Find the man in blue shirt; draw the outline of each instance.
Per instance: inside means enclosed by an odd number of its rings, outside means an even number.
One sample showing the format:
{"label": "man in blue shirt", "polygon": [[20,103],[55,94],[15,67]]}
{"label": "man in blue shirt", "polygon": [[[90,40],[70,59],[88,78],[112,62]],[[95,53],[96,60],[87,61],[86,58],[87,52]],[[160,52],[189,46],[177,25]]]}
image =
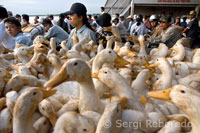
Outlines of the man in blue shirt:
{"label": "man in blue shirt", "polygon": [[92,29],[89,23],[88,24],[87,14],[86,16],[87,11],[85,6],[83,4],[79,3],[75,3],[71,6],[70,11],[68,11],[63,14],[68,15],[69,15],[69,20],[71,25],[76,27],[71,31],[71,32],[69,36],[69,38],[67,44],[68,48],[71,49],[73,45],[73,43],[71,38],[74,34],[75,35],[78,37],[79,42],[85,38],[88,38],[92,40],[96,43],[96,38],[95,34]]}
{"label": "man in blue shirt", "polygon": [[32,40],[28,37],[24,36],[23,33],[21,29],[21,25],[19,21],[15,18],[13,17],[9,17],[11,18],[7,18],[4,22],[6,31],[8,35],[13,37],[15,41],[15,44],[23,44],[29,46],[33,44]]}
{"label": "man in blue shirt", "polygon": [[8,16],[6,8],[5,8],[1,6],[0,7],[0,43],[2,43],[4,47],[8,49],[13,50],[15,46],[15,42],[13,38],[14,37],[9,36],[6,32],[5,25],[4,26],[4,21]]}
{"label": "man in blue shirt", "polygon": [[51,37],[55,37],[56,39],[56,43],[59,44],[64,40],[68,39],[68,35],[69,36],[67,32],[63,30],[60,26],[54,25],[52,24],[51,20],[47,19],[44,19],[42,23],[44,26],[47,33],[46,33],[44,37],[48,40],[50,40]]}

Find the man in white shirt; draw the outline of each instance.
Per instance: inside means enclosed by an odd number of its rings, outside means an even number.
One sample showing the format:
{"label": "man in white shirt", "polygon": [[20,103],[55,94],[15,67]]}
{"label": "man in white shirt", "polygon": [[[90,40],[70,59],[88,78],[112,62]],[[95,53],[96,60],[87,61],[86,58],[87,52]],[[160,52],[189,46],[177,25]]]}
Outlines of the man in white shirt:
{"label": "man in white shirt", "polygon": [[12,50],[15,48],[15,42],[13,38],[14,37],[9,36],[6,32],[5,28],[4,21],[8,16],[7,11],[4,7],[0,6],[0,13],[1,11],[0,16],[0,43],[2,43],[5,48]]}

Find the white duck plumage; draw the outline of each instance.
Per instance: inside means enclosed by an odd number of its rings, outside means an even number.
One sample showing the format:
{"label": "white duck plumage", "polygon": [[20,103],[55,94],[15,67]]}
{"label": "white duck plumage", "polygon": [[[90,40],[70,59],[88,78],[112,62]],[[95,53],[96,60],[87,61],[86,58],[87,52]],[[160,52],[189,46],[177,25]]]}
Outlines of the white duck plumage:
{"label": "white duck plumage", "polygon": [[190,121],[192,126],[192,130],[191,133],[196,133],[200,132],[199,124],[200,119],[199,110],[200,93],[183,85],[177,85],[164,91],[158,91],[150,92],[147,94],[151,97],[162,100],[166,101],[170,101],[173,103],[185,113],[188,117]]}

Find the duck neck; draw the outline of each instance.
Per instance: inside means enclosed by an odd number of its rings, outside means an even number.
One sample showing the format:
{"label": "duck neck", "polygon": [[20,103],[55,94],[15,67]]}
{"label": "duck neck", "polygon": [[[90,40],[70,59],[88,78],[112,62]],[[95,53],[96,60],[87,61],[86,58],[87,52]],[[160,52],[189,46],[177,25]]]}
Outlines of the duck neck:
{"label": "duck neck", "polygon": [[101,60],[101,56],[99,56],[97,55],[94,60],[93,63],[92,70],[93,74],[94,72],[98,72],[102,67],[102,66],[104,63],[105,62]]}
{"label": "duck neck", "polygon": [[180,61],[184,59],[185,53],[185,49],[183,48],[179,48],[177,52],[176,50],[177,53],[176,56],[173,57],[174,60]]}
{"label": "duck neck", "polygon": [[23,110],[22,113],[20,109],[20,112],[16,112],[14,115],[13,122],[13,133],[36,133],[33,127],[32,118],[33,114],[28,113],[27,115],[27,113],[23,113]]}
{"label": "duck neck", "polygon": [[103,113],[103,109],[104,109],[103,105],[100,100],[97,94],[96,93],[92,79],[93,78],[89,78],[89,79],[81,81],[80,83],[79,81],[80,87],[79,108],[80,112],[83,112],[89,110],[101,113]]}
{"label": "duck neck", "polygon": [[167,79],[172,79],[172,73],[173,75],[172,70],[172,69],[169,63],[165,63],[167,64],[164,64],[158,68],[161,70],[162,76],[163,78],[163,76]]}

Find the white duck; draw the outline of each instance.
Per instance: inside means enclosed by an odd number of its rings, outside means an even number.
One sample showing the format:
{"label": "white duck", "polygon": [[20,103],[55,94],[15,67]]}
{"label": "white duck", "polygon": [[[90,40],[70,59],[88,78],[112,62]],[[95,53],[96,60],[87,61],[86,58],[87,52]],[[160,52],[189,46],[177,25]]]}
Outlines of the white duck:
{"label": "white duck", "polygon": [[161,71],[162,75],[153,85],[153,90],[163,90],[172,86],[173,74],[172,68],[168,61],[165,58],[161,57],[162,58],[157,58],[154,63],[155,64],[151,64],[151,67],[159,67],[157,68]]}
{"label": "white duck", "polygon": [[54,128],[54,129],[53,133],[94,133],[95,131],[95,126],[93,122],[93,121],[78,113],[70,111],[71,112],[67,112],[63,114],[63,115],[59,117]]}
{"label": "white duck", "polygon": [[[116,52],[115,52],[111,49],[105,49],[103,50],[97,54],[93,61],[92,69],[92,73],[96,73],[97,72],[102,68],[105,63],[110,64],[114,64],[115,62],[115,66],[124,66],[128,64],[129,62],[123,59],[122,57],[118,56]],[[94,79],[94,83],[95,87],[96,90],[98,95],[101,97],[104,95],[102,94],[111,90],[103,84],[103,83],[96,79]]]}
{"label": "white duck", "polygon": [[117,72],[109,68],[105,68],[107,67],[103,68],[98,72],[94,75],[92,76],[99,78],[100,82],[101,81],[110,88],[114,91],[116,92],[119,97],[126,97],[128,100],[128,108],[140,110],[142,109],[142,106],[140,104],[138,99],[136,99],[136,95],[133,92],[130,86],[126,80]]}
{"label": "white duck", "polygon": [[9,72],[8,70],[1,68],[0,69],[0,97],[2,93],[5,86],[7,82],[12,76]]}
{"label": "white duck", "polygon": [[180,43],[178,42],[170,49],[173,50],[172,53],[175,52],[172,56],[174,57],[172,57],[174,61],[182,61],[184,59],[186,52],[185,54],[185,49],[183,45]]}
{"label": "white duck", "polygon": [[[82,112],[89,110],[97,112],[102,113],[104,109],[104,105],[101,102],[97,94],[96,93],[93,82],[91,76],[91,72],[89,66],[83,60],[77,59],[71,59],[66,62],[63,65],[61,69],[57,74],[56,76],[52,78],[47,82],[46,82],[44,86],[50,89],[62,83],[63,82],[73,80],[73,81],[77,81],[80,85],[79,108],[79,111]],[[94,102],[91,102],[92,101]],[[91,104],[88,104],[89,103]]]}
{"label": "white duck", "polygon": [[[27,89],[19,96],[17,100],[14,108],[13,119],[13,133],[36,133],[35,129],[33,127],[32,118],[34,113],[37,108],[38,103],[43,99],[41,98],[45,98],[45,96],[49,95],[48,91],[43,90],[36,87],[32,87]],[[29,106],[24,106],[24,105],[28,105]],[[24,119],[25,118],[27,119]]]}
{"label": "white duck", "polygon": [[160,43],[158,48],[155,48],[150,51],[150,56],[152,60],[154,60],[160,57],[166,57],[168,52],[168,48],[164,43]]}
{"label": "white duck", "polygon": [[158,91],[150,92],[147,94],[151,97],[162,100],[167,101],[169,101],[173,103],[187,115],[190,121],[192,126],[192,130],[191,133],[199,133],[200,131],[199,125],[200,121],[199,106],[200,97],[200,93],[192,89],[185,87],[187,86],[179,85],[175,85],[177,86],[173,86],[173,87],[163,91]]}

